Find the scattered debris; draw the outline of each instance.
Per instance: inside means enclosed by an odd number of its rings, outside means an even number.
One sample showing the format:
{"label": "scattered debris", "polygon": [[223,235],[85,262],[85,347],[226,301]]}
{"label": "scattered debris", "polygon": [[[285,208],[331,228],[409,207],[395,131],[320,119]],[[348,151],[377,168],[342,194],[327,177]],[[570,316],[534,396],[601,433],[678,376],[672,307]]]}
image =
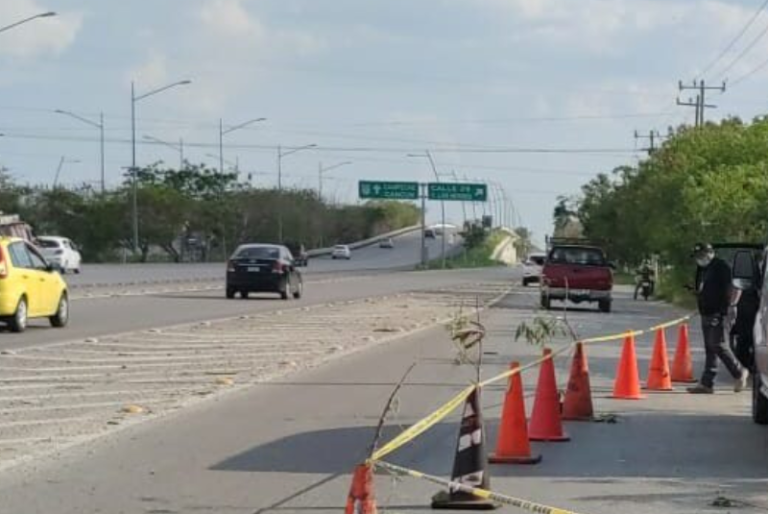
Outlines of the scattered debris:
{"label": "scattered debris", "polygon": [[141,406],[133,404],[123,406],[122,411],[123,413],[132,414],[140,414],[145,412],[145,409]]}
{"label": "scattered debris", "polygon": [[234,385],[234,380],[230,377],[220,377],[216,379],[216,384],[219,385],[226,386],[230,386]]}

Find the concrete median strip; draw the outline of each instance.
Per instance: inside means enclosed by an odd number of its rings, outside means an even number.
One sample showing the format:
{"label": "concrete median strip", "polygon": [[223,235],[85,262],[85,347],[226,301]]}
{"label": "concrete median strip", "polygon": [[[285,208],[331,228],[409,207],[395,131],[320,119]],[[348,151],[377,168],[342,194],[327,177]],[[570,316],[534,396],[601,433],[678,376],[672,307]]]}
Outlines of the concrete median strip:
{"label": "concrete median strip", "polygon": [[102,337],[97,340],[79,340],[22,349],[0,356],[0,469],[111,433],[127,426],[170,413],[203,399],[257,384],[379,344],[385,343],[433,327],[450,319],[460,306],[471,312],[477,297],[483,307],[498,300],[507,292],[507,283],[474,284],[456,288],[377,297],[233,317],[228,319],[138,331]]}

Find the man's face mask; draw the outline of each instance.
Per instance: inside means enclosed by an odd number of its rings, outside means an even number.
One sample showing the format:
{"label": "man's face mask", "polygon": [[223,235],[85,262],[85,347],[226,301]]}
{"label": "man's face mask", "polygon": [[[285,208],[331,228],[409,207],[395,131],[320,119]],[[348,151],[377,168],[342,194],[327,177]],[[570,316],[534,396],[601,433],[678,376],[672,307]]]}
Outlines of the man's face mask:
{"label": "man's face mask", "polygon": [[696,258],[696,260],[697,264],[701,267],[705,267],[709,265],[712,260],[712,256],[713,255],[709,254],[704,256]]}

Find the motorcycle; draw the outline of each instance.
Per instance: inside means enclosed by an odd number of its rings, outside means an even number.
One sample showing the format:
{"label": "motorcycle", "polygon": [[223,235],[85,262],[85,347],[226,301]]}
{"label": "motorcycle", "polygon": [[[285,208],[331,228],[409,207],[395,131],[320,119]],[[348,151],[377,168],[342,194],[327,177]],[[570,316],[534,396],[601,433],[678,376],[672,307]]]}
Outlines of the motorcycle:
{"label": "motorcycle", "polygon": [[634,299],[637,300],[638,298],[638,294],[642,295],[643,298],[646,302],[653,293],[654,285],[653,281],[648,277],[641,277],[639,281],[636,286],[634,294]]}

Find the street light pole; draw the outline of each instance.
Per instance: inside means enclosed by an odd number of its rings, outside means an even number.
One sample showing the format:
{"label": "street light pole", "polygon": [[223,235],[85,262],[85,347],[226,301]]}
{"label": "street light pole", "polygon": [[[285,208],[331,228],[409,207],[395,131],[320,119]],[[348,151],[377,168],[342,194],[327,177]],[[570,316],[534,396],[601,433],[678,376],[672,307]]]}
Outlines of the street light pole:
{"label": "street light pole", "polygon": [[81,161],[74,159],[67,159],[66,156],[61,156],[56,172],[53,183],[53,189],[56,189],[59,181],[60,174],[65,163],[78,163]]}
{"label": "street light pole", "polygon": [[322,162],[319,163],[318,168],[318,173],[319,185],[318,194],[320,199],[322,200],[323,194],[323,175],[328,171],[344,166],[352,164],[352,161],[346,161],[327,167],[323,167]]}
{"label": "street light pole", "polygon": [[[317,147],[316,143],[296,148],[284,153],[281,145],[278,145],[277,150],[278,187],[278,193],[279,197],[282,197],[282,159],[287,156],[301,151]],[[281,198],[279,198],[278,205],[278,238],[281,245],[283,241],[283,219],[281,203]]]}
{"label": "street light pole", "polygon": [[175,150],[179,152],[180,165],[179,170],[182,170],[184,167],[184,153],[183,138],[180,138],[178,144],[171,143],[148,135],[144,135],[143,138],[146,140],[154,142],[166,146]]}
{"label": "street light pole", "polygon": [[243,128],[254,123],[265,121],[267,119],[262,117],[250,120],[235,126],[231,127],[224,131],[223,125],[223,121],[221,117],[219,120],[219,171],[223,174],[224,163],[223,144],[223,139],[224,135],[228,134],[235,131]]}
{"label": "street light pole", "polygon": [[36,19],[56,16],[56,12],[45,12],[23,19],[19,21],[3,27],[0,27],[0,32],[3,32]]}
{"label": "street light pole", "polygon": [[[446,266],[446,251],[445,246],[446,234],[445,203],[442,199],[441,201],[441,217],[442,219],[441,242],[442,266],[443,270]],[[441,182],[441,179],[436,167],[430,151],[426,150],[425,152],[437,181],[437,182]]]}
{"label": "street light pole", "polygon": [[160,93],[172,88],[179,86],[191,84],[191,80],[181,80],[150,91],[136,97],[135,90],[135,83],[131,80],[131,132],[132,154],[131,166],[133,195],[132,202],[133,234],[133,240],[134,252],[138,252],[139,248],[139,228],[138,205],[138,173],[136,161],[136,127],[135,106],[138,101]]}
{"label": "street light pole", "polygon": [[99,129],[100,133],[100,151],[101,191],[103,194],[106,190],[105,181],[105,136],[104,116],[103,112],[100,113],[98,122],[89,119],[69,111],[58,109],[54,113],[65,115],[72,118]]}

